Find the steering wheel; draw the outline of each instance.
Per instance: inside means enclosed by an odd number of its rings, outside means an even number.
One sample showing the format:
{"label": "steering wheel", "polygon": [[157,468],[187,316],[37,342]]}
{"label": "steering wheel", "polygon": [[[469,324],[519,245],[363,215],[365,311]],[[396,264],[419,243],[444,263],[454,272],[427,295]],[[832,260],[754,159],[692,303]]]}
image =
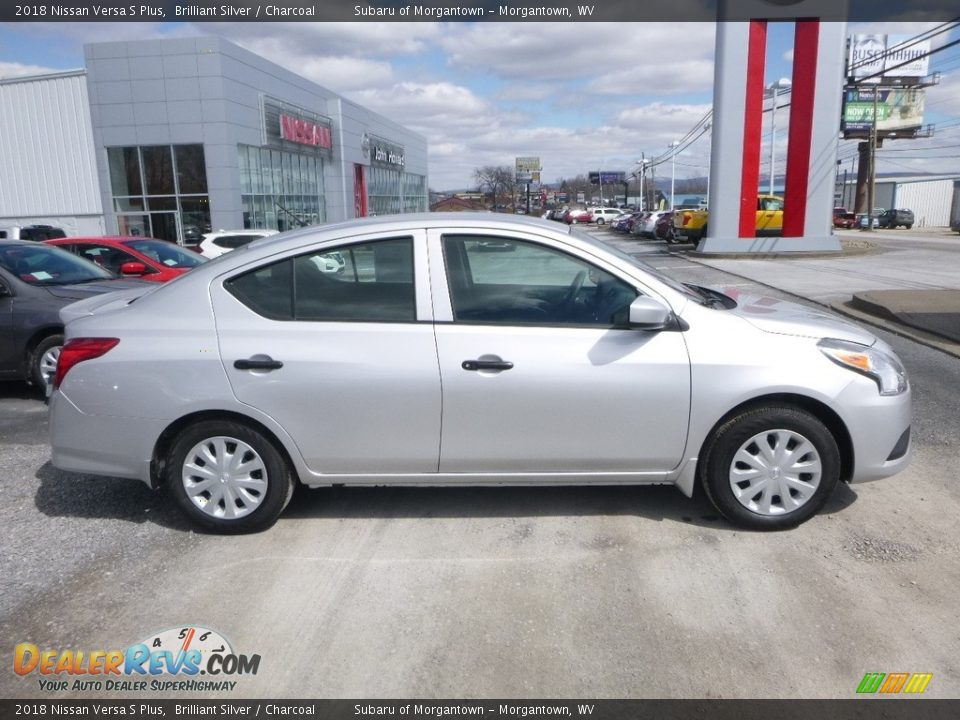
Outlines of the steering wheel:
{"label": "steering wheel", "polygon": [[581,270],[576,275],[560,301],[559,306],[560,310],[565,310],[575,301],[577,294],[583,286],[587,275],[586,270]]}

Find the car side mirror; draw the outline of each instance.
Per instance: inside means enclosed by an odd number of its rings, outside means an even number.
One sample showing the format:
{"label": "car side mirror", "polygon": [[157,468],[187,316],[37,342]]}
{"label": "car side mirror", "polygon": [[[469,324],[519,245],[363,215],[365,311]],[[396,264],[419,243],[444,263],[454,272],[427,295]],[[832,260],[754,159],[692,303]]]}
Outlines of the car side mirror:
{"label": "car side mirror", "polygon": [[4,285],[0,283],[0,298],[13,296],[8,288]]}
{"label": "car side mirror", "polygon": [[126,262],[121,265],[120,270],[120,275],[125,275],[140,276],[146,274],[147,270],[146,266],[142,263],[138,262]]}
{"label": "car side mirror", "polygon": [[673,312],[656,300],[644,295],[640,295],[629,305],[628,323],[631,328],[640,330],[653,331],[665,330],[672,325]]}

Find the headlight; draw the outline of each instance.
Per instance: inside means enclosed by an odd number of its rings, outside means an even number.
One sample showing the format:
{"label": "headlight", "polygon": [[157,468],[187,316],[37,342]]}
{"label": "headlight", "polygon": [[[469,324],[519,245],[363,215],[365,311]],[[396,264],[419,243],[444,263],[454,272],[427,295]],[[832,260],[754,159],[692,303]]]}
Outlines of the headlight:
{"label": "headlight", "polygon": [[869,377],[877,383],[881,395],[886,396],[898,395],[906,391],[908,386],[906,370],[897,357],[875,348],[848,341],[828,338],[818,341],[818,347],[829,359],[841,366]]}

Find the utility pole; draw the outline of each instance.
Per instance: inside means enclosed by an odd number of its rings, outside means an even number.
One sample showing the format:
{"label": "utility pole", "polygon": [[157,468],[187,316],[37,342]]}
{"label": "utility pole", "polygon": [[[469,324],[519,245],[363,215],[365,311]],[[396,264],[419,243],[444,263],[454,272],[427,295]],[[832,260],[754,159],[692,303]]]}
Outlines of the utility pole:
{"label": "utility pole", "polygon": [[875,208],[875,183],[876,177],[875,168],[877,144],[877,116],[879,87],[873,87],[873,107],[871,128],[869,140],[869,176],[867,189],[868,201],[867,231],[872,233]]}

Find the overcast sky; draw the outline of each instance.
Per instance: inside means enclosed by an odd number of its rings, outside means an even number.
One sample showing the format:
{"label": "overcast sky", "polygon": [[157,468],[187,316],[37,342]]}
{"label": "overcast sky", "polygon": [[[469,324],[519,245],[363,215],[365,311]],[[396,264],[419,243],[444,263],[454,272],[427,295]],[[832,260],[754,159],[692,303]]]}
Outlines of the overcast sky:
{"label": "overcast sky", "polygon": [[[513,165],[515,156],[540,156],[546,182],[596,169],[634,171],[636,159],[659,155],[703,116],[713,101],[714,24],[678,23],[462,23],[80,23],[0,24],[0,77],[83,67],[83,43],[206,34],[222,36],[422,134],[428,139],[431,189],[470,188],[474,168],[484,165]],[[878,170],[950,172],[960,171],[960,153],[948,146],[960,146],[960,50],[949,49],[932,59],[931,70],[943,69],[944,82],[928,91],[926,120],[943,126],[934,140],[887,142]],[[767,61],[767,82],[791,75],[792,24],[771,23]],[[709,153],[709,133],[676,159],[677,178],[705,175]],[[915,33],[933,25],[851,26],[851,31]],[[777,169],[782,174],[788,111],[778,112]],[[843,143],[840,155],[848,168],[853,143]],[[768,152],[764,148],[762,174],[768,172]],[[937,46],[949,40],[947,36],[938,37]],[[669,162],[657,170],[670,173]]]}

